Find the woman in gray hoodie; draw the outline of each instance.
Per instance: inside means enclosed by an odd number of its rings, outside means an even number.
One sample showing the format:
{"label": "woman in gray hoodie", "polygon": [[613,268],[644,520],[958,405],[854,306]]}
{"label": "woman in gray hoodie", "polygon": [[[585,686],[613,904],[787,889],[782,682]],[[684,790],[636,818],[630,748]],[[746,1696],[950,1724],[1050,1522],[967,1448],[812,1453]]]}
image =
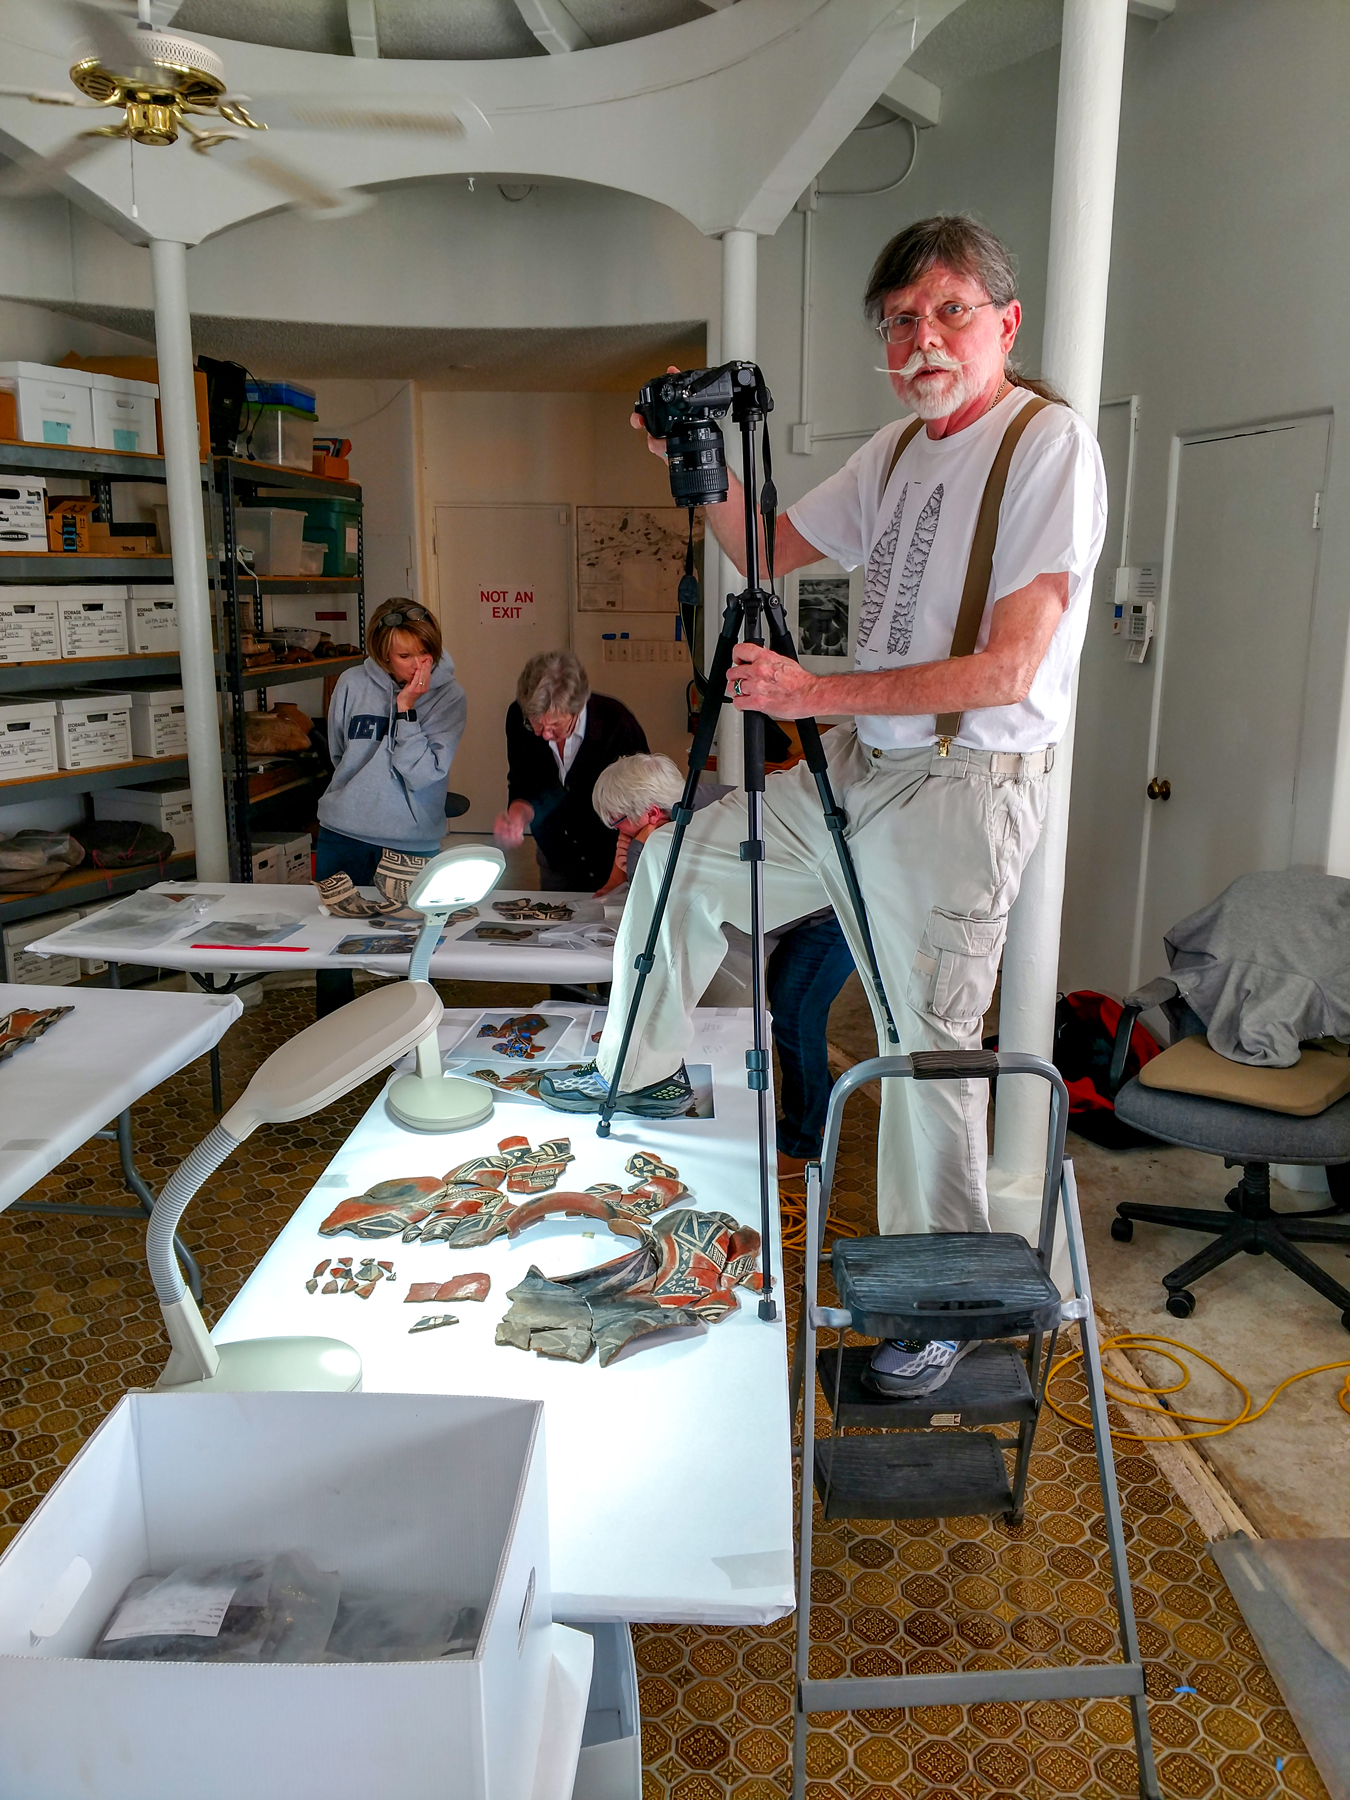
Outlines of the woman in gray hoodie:
{"label": "woman in gray hoodie", "polygon": [[[444,802],[450,768],[466,723],[467,703],[433,614],[403,597],[384,601],[369,622],[365,663],[340,677],[328,711],[328,741],[336,772],[318,807],[320,825],[315,862],[316,881],[344,871],[357,886],[370,885],[384,848],[429,856],[438,852],[445,827]],[[317,1010],[320,1018],[353,998],[353,979],[347,970],[318,971]]]}

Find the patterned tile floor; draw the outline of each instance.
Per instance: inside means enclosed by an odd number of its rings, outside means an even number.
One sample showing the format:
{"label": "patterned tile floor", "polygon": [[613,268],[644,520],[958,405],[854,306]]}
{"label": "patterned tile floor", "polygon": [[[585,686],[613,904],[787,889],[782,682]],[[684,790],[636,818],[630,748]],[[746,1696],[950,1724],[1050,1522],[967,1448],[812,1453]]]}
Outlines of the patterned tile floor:
{"label": "patterned tile floor", "polygon": [[[988,1519],[816,1524],[813,1674],[912,1672],[1110,1657],[1115,1641],[1090,1435],[1046,1415],[1034,1459],[1026,1523],[1015,1530]],[[165,1352],[137,1223],[9,1213],[0,1214],[0,1548],[8,1541],[118,1394],[154,1379]],[[1324,1788],[1193,1522],[1146,1455],[1125,1451],[1118,1465],[1162,1789],[1168,1800],[1323,1798]],[[935,1800],[1048,1800],[1063,1794],[1103,1800],[1136,1792],[1128,1710],[1118,1702],[922,1709],[816,1717],[807,1743],[810,1800],[889,1800],[897,1794]],[[644,1800],[781,1800],[790,1782],[793,1621],[759,1630],[651,1625],[635,1631],[643,1720]],[[188,1212],[184,1235],[204,1267],[207,1318],[216,1317],[369,1102],[375,1083],[313,1120],[258,1131]],[[166,1083],[134,1112],[139,1167],[155,1187],[213,1123],[204,1061]],[[227,1104],[263,1056],[312,1017],[308,993],[275,993],[231,1028],[222,1049]],[[121,1198],[114,1146],[92,1143],[30,1196],[107,1202]],[[864,1095],[852,1107],[839,1166],[849,1214],[868,1224],[876,1111]],[[537,989],[444,986],[448,1004],[528,1004]]]}

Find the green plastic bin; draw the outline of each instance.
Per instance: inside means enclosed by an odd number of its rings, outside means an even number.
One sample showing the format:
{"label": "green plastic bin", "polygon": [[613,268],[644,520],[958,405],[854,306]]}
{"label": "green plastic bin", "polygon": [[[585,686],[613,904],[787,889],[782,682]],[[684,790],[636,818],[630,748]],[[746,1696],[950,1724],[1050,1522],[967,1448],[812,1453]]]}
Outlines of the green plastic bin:
{"label": "green plastic bin", "polygon": [[303,538],[312,542],[322,542],[326,548],[322,574],[326,577],[354,577],[358,570],[358,530],[361,508],[359,501],[339,497],[315,499],[276,495],[268,497],[268,504],[300,511],[306,515]]}

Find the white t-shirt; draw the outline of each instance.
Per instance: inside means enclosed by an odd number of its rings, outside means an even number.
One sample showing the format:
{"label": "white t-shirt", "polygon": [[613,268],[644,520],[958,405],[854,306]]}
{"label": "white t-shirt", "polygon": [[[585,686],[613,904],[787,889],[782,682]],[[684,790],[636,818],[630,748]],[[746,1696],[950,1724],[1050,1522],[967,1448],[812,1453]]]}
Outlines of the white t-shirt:
{"label": "white t-shirt", "polygon": [[[921,430],[905,450],[882,494],[881,485],[906,418],[883,428],[831,477],[788,509],[788,516],[806,539],[848,569],[867,562],[866,589],[859,622],[855,668],[866,671],[944,660],[949,657],[979,506],[993,460],[1008,424],[1033,394],[1016,387],[981,420],[949,437],[934,440]],[[987,643],[992,605],[1044,573],[1068,572],[1068,605],[1024,702],[964,713],[957,742],[980,749],[1029,752],[1058,742],[1068,725],[1073,671],[1085,636],[1092,573],[1101,549],[1106,521],[1106,478],[1096,440],[1082,419],[1064,405],[1048,407],[1030,422],[1013,454],[1001,509],[990,591],[976,649]],[[936,740],[935,716],[858,716],[860,741],[884,749],[924,746]]]}
{"label": "white t-shirt", "polygon": [[587,707],[583,706],[568,737],[561,748],[550,740],[549,745],[561,778],[564,782],[574,763],[584,740],[587,721]]}

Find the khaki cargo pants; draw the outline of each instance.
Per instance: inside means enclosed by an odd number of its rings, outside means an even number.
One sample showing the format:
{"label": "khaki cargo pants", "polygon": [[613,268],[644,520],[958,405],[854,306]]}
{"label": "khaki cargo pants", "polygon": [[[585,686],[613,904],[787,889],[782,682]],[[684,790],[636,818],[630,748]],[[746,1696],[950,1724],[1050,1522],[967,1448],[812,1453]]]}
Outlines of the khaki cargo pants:
{"label": "khaki cargo pants", "polygon": [[[1046,815],[1047,785],[1043,753],[1025,759],[953,747],[945,758],[931,748],[878,752],[860,744],[851,724],[825,735],[832,784],[849,821],[847,834],[867,906],[877,957],[900,1037],[899,1052],[976,1047],[994,986],[1010,908]],[[690,1014],[726,954],[723,922],[749,930],[749,874],[738,853],[747,828],[744,800],[734,794],[696,814],[689,827],[625,1069],[623,1090],[640,1088],[672,1074],[692,1041]],[[884,1083],[878,1155],[878,1215],[884,1234],[985,1229],[988,1085],[984,1080]],[[803,763],[768,778],[764,805],[766,930],[832,903],[862,971],[867,967],[813,778]],[[611,1006],[596,1060],[610,1078],[633,985],[673,833],[668,826],[648,840],[617,937]],[[884,1023],[873,1006],[881,1054],[888,1052]]]}

